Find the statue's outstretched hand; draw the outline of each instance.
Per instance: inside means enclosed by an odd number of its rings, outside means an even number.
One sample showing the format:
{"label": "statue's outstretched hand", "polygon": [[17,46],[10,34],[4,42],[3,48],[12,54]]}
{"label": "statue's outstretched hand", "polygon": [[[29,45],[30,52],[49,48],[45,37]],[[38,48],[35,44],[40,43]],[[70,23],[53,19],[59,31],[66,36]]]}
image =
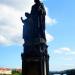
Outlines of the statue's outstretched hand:
{"label": "statue's outstretched hand", "polygon": [[24,21],[22,17],[21,16],[21,20],[24,24]]}
{"label": "statue's outstretched hand", "polygon": [[23,20],[23,18],[21,17],[22,22]]}

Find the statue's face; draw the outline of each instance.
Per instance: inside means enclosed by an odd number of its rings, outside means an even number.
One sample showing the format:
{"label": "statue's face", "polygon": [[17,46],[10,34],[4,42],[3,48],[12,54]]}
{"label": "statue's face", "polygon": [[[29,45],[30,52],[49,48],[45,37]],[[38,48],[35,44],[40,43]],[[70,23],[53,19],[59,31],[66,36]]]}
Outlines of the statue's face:
{"label": "statue's face", "polygon": [[38,3],[40,1],[38,0],[34,0],[35,3]]}

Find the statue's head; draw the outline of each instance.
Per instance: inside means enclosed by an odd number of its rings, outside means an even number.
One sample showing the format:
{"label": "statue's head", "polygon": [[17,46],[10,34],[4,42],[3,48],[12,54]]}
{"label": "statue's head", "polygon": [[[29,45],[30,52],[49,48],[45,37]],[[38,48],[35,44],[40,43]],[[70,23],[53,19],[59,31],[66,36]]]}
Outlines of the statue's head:
{"label": "statue's head", "polygon": [[28,19],[30,17],[29,13],[26,12],[25,15]]}
{"label": "statue's head", "polygon": [[35,3],[39,3],[41,1],[39,0],[34,0]]}

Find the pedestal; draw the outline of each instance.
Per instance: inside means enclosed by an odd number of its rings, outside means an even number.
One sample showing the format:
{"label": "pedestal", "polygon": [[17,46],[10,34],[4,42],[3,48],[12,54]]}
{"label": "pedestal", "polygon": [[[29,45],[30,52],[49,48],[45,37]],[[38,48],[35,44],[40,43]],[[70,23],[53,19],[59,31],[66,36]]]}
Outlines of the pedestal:
{"label": "pedestal", "polygon": [[[46,43],[42,42],[40,42],[37,44],[35,43],[30,45],[30,44],[25,43],[23,46],[24,46],[24,51],[21,56],[22,56],[22,75],[49,75],[49,56],[47,52],[47,47]],[[39,39],[39,41],[40,41],[40,40]]]}

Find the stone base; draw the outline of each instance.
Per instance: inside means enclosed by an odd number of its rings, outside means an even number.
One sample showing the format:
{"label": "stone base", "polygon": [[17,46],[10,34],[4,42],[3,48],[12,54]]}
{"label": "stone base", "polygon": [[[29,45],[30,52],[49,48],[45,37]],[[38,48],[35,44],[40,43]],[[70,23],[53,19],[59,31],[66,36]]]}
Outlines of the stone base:
{"label": "stone base", "polygon": [[49,55],[47,53],[47,45],[45,44],[37,44],[39,45],[34,45],[28,46],[30,45],[24,45],[24,54],[23,52],[21,56],[22,58],[22,75],[49,75]]}
{"label": "stone base", "polygon": [[48,69],[49,65],[48,66],[49,63],[48,62],[49,56],[47,55],[48,56],[35,57],[26,57],[26,59],[24,54],[22,54],[22,75],[48,75],[49,71],[49,67]]}

